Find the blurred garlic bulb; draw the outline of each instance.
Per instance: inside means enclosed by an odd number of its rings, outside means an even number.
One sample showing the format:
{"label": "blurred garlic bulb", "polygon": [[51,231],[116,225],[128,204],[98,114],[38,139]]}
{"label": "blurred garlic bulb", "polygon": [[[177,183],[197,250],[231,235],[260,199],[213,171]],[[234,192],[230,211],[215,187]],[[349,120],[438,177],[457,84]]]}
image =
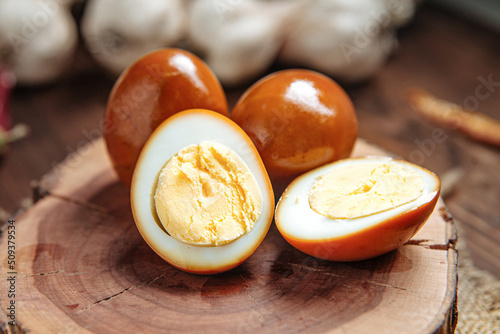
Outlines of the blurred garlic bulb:
{"label": "blurred garlic bulb", "polygon": [[10,69],[14,74],[19,85],[31,85],[47,83],[56,79],[62,75],[72,61],[77,44],[78,37],[76,25],[67,4],[60,4],[61,1],[49,0],[1,0],[0,5],[0,64]]}
{"label": "blurred garlic bulb", "polygon": [[301,14],[286,41],[279,58],[290,64],[306,66],[345,81],[358,81],[363,80],[374,74],[385,62],[396,46],[395,29],[410,19],[415,9],[415,4],[413,0],[319,0],[311,2],[307,9]]}
{"label": "blurred garlic bulb", "polygon": [[194,0],[190,7],[189,36],[189,42],[191,47],[202,54],[205,60],[224,85],[236,85],[254,78],[265,71],[275,60],[286,37],[288,27],[303,1],[262,1],[256,0],[224,1]]}
{"label": "blurred garlic bulb", "polygon": [[89,50],[97,61],[114,75],[118,75],[130,64],[145,53],[161,47],[172,46],[181,40],[184,36],[186,25],[185,0],[150,0],[146,1],[136,0],[89,0],[82,21],[82,34]]}

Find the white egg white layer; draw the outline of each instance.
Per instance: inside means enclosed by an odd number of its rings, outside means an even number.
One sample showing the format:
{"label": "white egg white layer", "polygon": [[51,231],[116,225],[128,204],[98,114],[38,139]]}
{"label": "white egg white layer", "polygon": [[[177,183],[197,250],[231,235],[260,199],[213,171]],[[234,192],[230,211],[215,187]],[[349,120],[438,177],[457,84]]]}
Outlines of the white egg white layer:
{"label": "white egg white layer", "polygon": [[[433,173],[421,167],[402,160],[394,160],[389,157],[368,157],[364,158],[345,159],[315,169],[299,177],[291,183],[281,197],[276,209],[275,218],[276,224],[280,232],[294,238],[305,240],[326,240],[340,237],[355,233],[384,222],[421,206],[434,198],[439,190],[440,186],[439,178]],[[309,197],[310,191],[317,179],[335,169],[373,161],[378,161],[382,164],[391,161],[402,165],[406,168],[417,173],[422,176],[424,183],[424,189],[422,195],[415,200],[394,208],[367,216],[350,219],[334,219],[321,215],[310,208]]]}
{"label": "white egg white layer", "polygon": [[[173,265],[190,270],[196,271],[211,270],[234,264],[243,260],[253,253],[265,236],[268,230],[272,219],[274,207],[274,196],[271,190],[270,182],[259,155],[257,151],[245,133],[228,118],[214,112],[190,110],[179,113],[171,117],[157,128],[148,141],[142,151],[135,169],[131,189],[131,201],[134,218],[140,233],[153,250]],[[224,145],[236,152],[246,164],[254,176],[262,194],[262,210],[259,218],[252,230],[234,241],[220,246],[201,246],[186,244],[168,235],[155,219],[153,198],[152,194],[155,190],[158,175],[169,159],[183,148],[202,142],[212,142]]]}

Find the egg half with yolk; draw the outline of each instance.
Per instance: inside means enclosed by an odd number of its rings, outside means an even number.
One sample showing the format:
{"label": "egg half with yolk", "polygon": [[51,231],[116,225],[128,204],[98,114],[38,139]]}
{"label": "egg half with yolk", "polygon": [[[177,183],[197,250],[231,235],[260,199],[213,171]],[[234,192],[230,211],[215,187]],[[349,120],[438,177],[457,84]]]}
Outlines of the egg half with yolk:
{"label": "egg half with yolk", "polygon": [[193,109],[178,113],[164,121],[153,133],[142,150],[132,178],[131,195],[131,205],[135,221],[141,235],[153,250],[171,265],[188,272],[200,274],[213,274],[229,270],[244,262],[258,247],[267,233],[273,217],[275,202],[270,180],[255,146],[241,128],[228,118],[215,112],[201,109]]}
{"label": "egg half with yolk", "polygon": [[277,206],[275,216],[276,225],[281,234],[291,245],[305,253],[318,258],[334,261],[354,261],[372,258],[394,250],[409,240],[425,223],[434,209],[440,193],[440,179],[432,172],[412,163],[385,157],[366,157],[345,159],[320,167],[304,174],[293,181],[282,195]]}

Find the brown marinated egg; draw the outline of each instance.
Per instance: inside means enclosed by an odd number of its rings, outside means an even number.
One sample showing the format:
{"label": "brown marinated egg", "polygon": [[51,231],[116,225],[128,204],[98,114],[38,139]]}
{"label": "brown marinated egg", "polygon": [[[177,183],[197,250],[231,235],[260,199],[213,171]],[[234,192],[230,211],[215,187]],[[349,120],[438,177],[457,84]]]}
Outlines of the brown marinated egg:
{"label": "brown marinated egg", "polygon": [[130,184],[135,164],[143,146],[156,127],[163,121],[177,112],[193,108],[202,108],[212,110],[224,115],[228,115],[227,101],[223,90],[218,80],[204,62],[194,55],[186,51],[173,48],[167,48],[154,51],[142,57],[124,71],[115,84],[108,100],[104,123],[104,133],[108,151],[115,169],[121,181],[126,185]]}
{"label": "brown marinated egg", "polygon": [[232,111],[231,118],[247,132],[259,151],[274,185],[285,183],[304,172],[336,160],[349,157],[357,136],[357,119],[352,102],[344,90],[330,78],[316,72],[307,70],[284,70],[267,76],[250,87],[239,100]]}

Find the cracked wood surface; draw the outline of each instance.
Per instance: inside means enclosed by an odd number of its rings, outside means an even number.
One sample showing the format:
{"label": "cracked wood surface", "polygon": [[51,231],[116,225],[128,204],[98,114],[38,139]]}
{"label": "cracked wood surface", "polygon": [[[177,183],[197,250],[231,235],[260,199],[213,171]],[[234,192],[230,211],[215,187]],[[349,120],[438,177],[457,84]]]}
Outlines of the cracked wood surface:
{"label": "cracked wood surface", "polygon": [[[168,265],[149,248],[138,233],[131,215],[128,190],[118,183],[108,161],[102,140],[98,140],[86,149],[87,154],[75,164],[65,162],[53,173],[41,180],[36,189],[40,201],[16,219],[17,265],[16,293],[17,323],[23,332],[42,333],[217,332],[240,333],[264,332],[355,333],[367,331],[381,333],[447,333],[453,328],[456,290],[456,258],[454,225],[441,201],[428,222],[410,242],[395,251],[372,260],[349,263],[335,263],[316,259],[305,255],[288,245],[273,226],[260,248],[244,264],[226,273],[214,276],[198,276],[182,272]],[[359,139],[354,155],[385,153]],[[6,258],[3,258],[0,291],[6,291]],[[1,311],[0,327],[6,329],[6,314]],[[1,238],[0,249],[5,249],[6,233]],[[2,295],[1,306],[4,311],[7,302]]]}

